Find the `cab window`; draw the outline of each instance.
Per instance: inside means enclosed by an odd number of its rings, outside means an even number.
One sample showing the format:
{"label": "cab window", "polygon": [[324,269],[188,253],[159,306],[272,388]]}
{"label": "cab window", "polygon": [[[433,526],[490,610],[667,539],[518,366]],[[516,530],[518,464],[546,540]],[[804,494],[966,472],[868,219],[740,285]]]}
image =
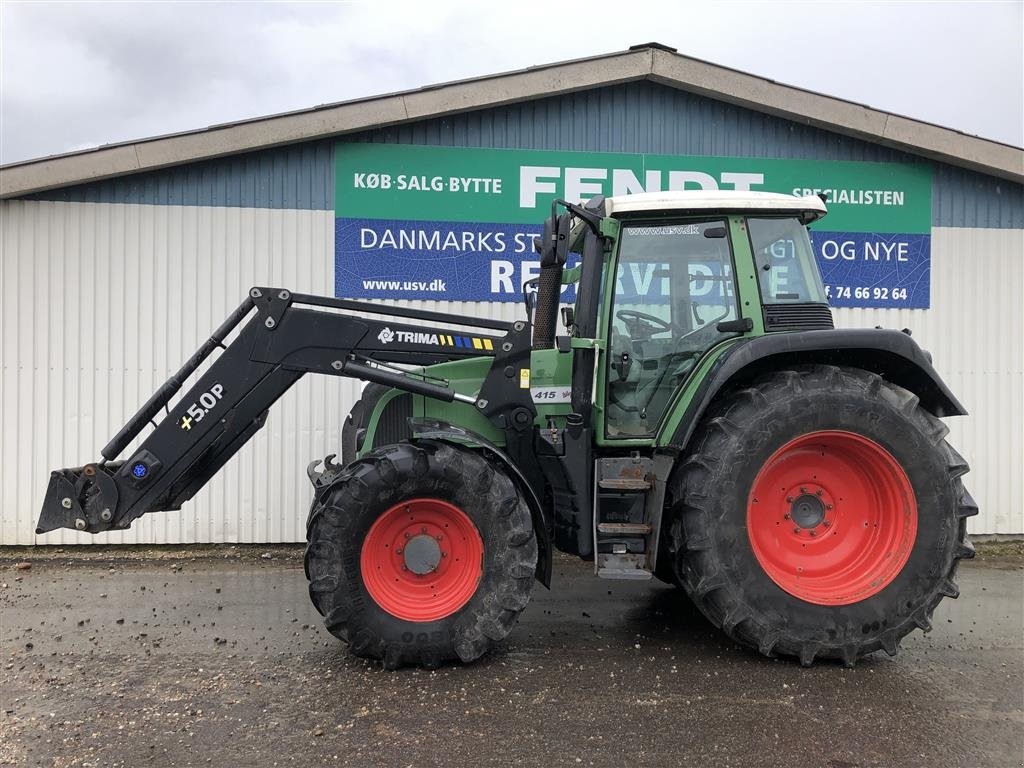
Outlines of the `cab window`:
{"label": "cab window", "polygon": [[806,228],[796,218],[747,218],[747,225],[754,257],[757,266],[762,300],[764,304],[827,302]]}
{"label": "cab window", "polygon": [[732,255],[726,219],[627,223],[623,225],[609,320],[609,346],[607,358],[606,427],[608,437],[645,437],[653,435],[674,393],[706,351],[736,332],[718,332],[717,323],[738,318]]}

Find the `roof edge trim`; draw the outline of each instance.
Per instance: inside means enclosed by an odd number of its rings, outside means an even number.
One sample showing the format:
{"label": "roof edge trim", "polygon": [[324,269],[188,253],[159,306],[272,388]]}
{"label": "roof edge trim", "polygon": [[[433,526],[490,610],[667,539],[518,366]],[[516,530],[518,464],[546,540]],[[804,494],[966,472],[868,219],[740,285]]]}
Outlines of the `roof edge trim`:
{"label": "roof edge trim", "polygon": [[20,162],[0,167],[0,198],[17,197],[31,193],[306,141],[510,104],[628,82],[646,80],[845,135],[886,145],[915,155],[1024,183],[1024,149],[977,137],[817,93],[672,52],[666,47],[652,44],[636,49],[509,72],[220,125],[203,129]]}

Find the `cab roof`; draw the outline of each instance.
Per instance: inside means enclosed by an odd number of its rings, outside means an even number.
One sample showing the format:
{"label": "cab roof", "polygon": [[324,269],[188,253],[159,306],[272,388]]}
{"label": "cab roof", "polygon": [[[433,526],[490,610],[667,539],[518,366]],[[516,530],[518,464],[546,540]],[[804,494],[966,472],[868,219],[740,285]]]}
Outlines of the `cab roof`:
{"label": "cab roof", "polygon": [[806,224],[826,216],[827,210],[824,202],[815,195],[800,197],[780,193],[753,191],[715,191],[691,190],[686,191],[648,192],[610,197],[605,201],[607,215],[616,215],[652,212],[706,213],[711,212],[735,213],[748,212],[792,212],[800,215]]}

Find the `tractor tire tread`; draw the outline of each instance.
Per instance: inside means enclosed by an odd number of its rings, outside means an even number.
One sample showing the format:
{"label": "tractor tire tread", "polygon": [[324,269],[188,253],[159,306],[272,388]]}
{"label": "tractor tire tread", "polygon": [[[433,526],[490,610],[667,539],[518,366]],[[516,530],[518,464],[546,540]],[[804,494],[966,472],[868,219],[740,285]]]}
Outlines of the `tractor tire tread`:
{"label": "tractor tire tread", "polygon": [[[309,583],[309,597],[331,633],[348,644],[354,655],[379,660],[387,670],[412,664],[432,670],[448,660],[474,661],[507,636],[530,601],[538,553],[530,511],[516,485],[501,467],[484,455],[440,441],[425,440],[382,447],[344,467],[325,488],[318,489],[308,520],[304,567]],[[397,499],[432,495],[458,505],[473,519],[483,540],[485,566],[479,587],[467,604],[450,616],[423,624],[403,621],[381,610],[366,591],[359,572],[361,544],[366,531],[378,515]]]}
{"label": "tractor tire tread", "polygon": [[[956,598],[960,593],[955,581],[958,560],[972,558],[975,552],[966,534],[966,518],[977,513],[977,506],[960,481],[969,468],[965,460],[945,440],[949,428],[920,405],[919,397],[874,373],[849,367],[815,365],[771,372],[713,403],[669,481],[667,509],[668,555],[679,582],[706,618],[737,642],[755,649],[765,656],[790,655],[806,666],[818,659],[837,659],[846,666],[879,649],[895,656],[901,640],[914,629],[930,630],[932,612],[943,597]],[[956,502],[955,542],[945,572],[932,579],[928,593],[921,596],[912,612],[902,617],[896,625],[855,638],[855,632],[838,633],[834,643],[800,635],[784,624],[771,621],[769,612],[745,603],[741,589],[729,580],[715,545],[715,529],[730,512],[723,507],[716,515],[714,499],[732,468],[745,460],[746,438],[760,428],[758,424],[770,402],[790,414],[798,413],[805,395],[822,390],[842,392],[854,387],[869,398],[880,399],[905,416],[908,423],[925,437],[945,459],[947,478]]]}

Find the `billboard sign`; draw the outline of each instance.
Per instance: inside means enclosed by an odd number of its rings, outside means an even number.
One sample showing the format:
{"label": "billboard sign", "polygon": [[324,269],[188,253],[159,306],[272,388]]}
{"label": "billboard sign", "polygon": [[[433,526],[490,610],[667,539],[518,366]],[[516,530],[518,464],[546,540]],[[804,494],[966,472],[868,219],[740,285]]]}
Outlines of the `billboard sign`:
{"label": "billboard sign", "polygon": [[366,299],[418,299],[452,301],[520,301],[522,283],[538,274],[539,265],[531,244],[556,197],[576,202],[595,196],[684,189],[773,191],[797,195],[828,193],[829,215],[811,229],[812,240],[830,301],[834,307],[927,308],[930,300],[931,171],[927,166],[911,164],[463,148],[339,142],[335,151],[335,291],[338,296]]}

